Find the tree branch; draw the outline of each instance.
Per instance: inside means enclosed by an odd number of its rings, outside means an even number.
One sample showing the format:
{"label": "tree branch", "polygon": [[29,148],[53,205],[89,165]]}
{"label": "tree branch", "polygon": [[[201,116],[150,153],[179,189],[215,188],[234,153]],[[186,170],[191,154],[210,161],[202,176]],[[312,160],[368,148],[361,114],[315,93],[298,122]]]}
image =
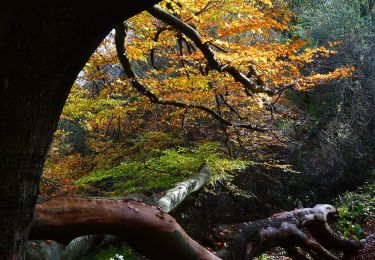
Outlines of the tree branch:
{"label": "tree branch", "polygon": [[[315,254],[324,259],[330,259],[335,260],[339,259],[328,250],[332,248],[343,252],[347,254],[355,252],[362,247],[360,242],[337,236],[329,228],[327,222],[328,215],[336,211],[332,205],[321,205],[317,205],[313,208],[298,209],[293,211],[282,213],[271,218],[240,224],[239,226],[230,228],[225,227],[224,232],[228,233],[224,239],[228,241],[228,247],[219,251],[218,255],[226,259],[247,259],[256,256],[265,251],[277,246],[286,247],[291,254],[296,255],[302,260],[302,255],[297,253],[293,247],[298,246],[311,254]],[[316,241],[310,240],[301,230],[306,227]],[[325,233],[329,230],[330,234]]]}
{"label": "tree branch", "polygon": [[[202,188],[210,179],[211,175],[211,171],[208,165],[205,163],[200,166],[197,174],[191,178],[176,184],[173,188],[169,189],[164,196],[157,201],[151,200],[146,200],[138,194],[132,193],[121,198],[109,199],[102,198],[101,200],[114,204],[119,203],[114,207],[127,207],[137,212],[139,211],[137,207],[126,205],[132,200],[138,201],[141,205],[146,206],[146,203],[161,211],[157,213],[159,218],[163,219],[166,215],[162,212],[168,213],[177,207],[186,197]],[[55,240],[64,243],[69,243],[68,245],[56,244],[51,245],[58,248],[62,257],[69,257],[73,259],[79,259],[96,249],[114,242],[120,238],[108,235],[89,235],[92,234],[107,234],[117,235],[110,229],[103,232],[98,232],[95,228],[87,232],[83,230],[81,235],[88,235],[75,238],[77,235],[65,235],[57,231]],[[38,232],[45,227],[40,227],[40,218],[40,210],[36,212],[36,219],[33,227],[35,227],[31,237],[33,239],[40,239],[44,236],[45,239],[52,239],[53,237],[47,234],[46,236],[39,234]],[[91,203],[95,204],[101,201],[94,198],[65,198],[68,204],[59,210],[64,211],[69,211],[69,200],[75,201],[74,203],[81,201],[84,203]],[[39,247],[39,250],[34,250],[43,258],[47,257],[48,245],[44,243],[40,243],[32,242],[33,245],[31,245],[34,249]],[[106,209],[101,209],[97,214],[98,222],[101,214],[100,212]],[[49,212],[49,217],[52,217],[52,213]],[[48,207],[49,211],[52,208],[49,205]],[[84,212],[81,217],[86,216]],[[128,221],[127,220],[124,216],[124,221]],[[104,219],[102,225],[104,225],[105,220]],[[122,200],[124,204],[120,204]],[[69,242],[72,238],[73,240]]]}
{"label": "tree branch", "polygon": [[219,259],[188,236],[185,232],[171,216],[162,212],[155,207],[141,202],[100,198],[88,198],[67,197],[63,198],[55,198],[43,203],[37,204],[34,214],[34,219],[31,230],[30,239],[50,239],[64,243],[66,243],[79,236],[90,234],[105,234],[109,233],[121,238],[128,242],[132,247],[144,255],[154,259]]}
{"label": "tree branch", "polygon": [[[286,248],[289,254],[299,259],[305,259],[302,253],[298,252],[295,247],[299,247],[312,255],[332,260],[340,259],[321,244],[321,230],[326,230],[324,226],[318,224],[327,222],[327,216],[335,210],[331,205],[317,205],[313,208],[305,208],[283,213],[270,218],[241,224],[236,226],[227,226],[218,232],[220,241],[224,244],[224,248],[217,252],[217,257],[188,236],[172,217],[155,207],[141,202],[124,199],[90,198],[68,197],[66,198],[56,198],[36,205],[34,219],[30,235],[30,239],[51,239],[66,243],[78,236],[93,234],[101,234],[110,233],[128,242],[128,244],[141,253],[153,259],[220,259],[218,256],[228,260],[247,259],[254,257],[269,249],[278,246]],[[327,240],[333,239],[334,243],[337,239],[342,242],[343,247],[335,248],[347,254],[355,252],[362,247],[360,242],[341,238],[336,235],[335,237],[328,236]],[[188,184],[190,191],[200,188],[207,178],[208,170],[203,166],[198,177],[199,181],[192,185]],[[310,232],[316,241],[309,238],[302,232],[303,228],[313,229],[319,233]],[[174,193],[173,189],[169,191]]]}

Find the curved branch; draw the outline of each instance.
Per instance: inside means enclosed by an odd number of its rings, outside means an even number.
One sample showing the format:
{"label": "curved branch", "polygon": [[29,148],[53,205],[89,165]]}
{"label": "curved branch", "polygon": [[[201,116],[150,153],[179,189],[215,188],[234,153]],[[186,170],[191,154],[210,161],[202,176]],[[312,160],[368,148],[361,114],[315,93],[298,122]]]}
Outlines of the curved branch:
{"label": "curved branch", "polygon": [[244,123],[232,122],[228,120],[223,117],[218,113],[208,107],[201,105],[194,104],[173,100],[169,100],[161,98],[155,94],[148,88],[141,83],[138,79],[135,73],[132,68],[128,57],[125,48],[126,28],[123,23],[116,26],[115,42],[118,58],[123,68],[126,75],[129,79],[133,87],[143,95],[149,98],[152,103],[164,105],[169,105],[177,107],[189,109],[190,108],[201,110],[205,112],[223,124],[227,126],[231,126],[243,128],[255,131],[265,132],[269,129],[256,126],[249,123]]}
{"label": "curved branch", "polygon": [[217,59],[214,52],[211,48],[209,44],[203,42],[200,35],[198,31],[188,24],[171,14],[165,11],[156,5],[147,10],[151,15],[158,19],[162,21],[184,34],[193,41],[196,46],[198,47],[205,57],[211,69],[213,69],[219,72],[226,72],[230,74],[234,79],[242,84],[247,94],[251,96],[250,92],[255,93],[265,93],[271,95],[275,94],[275,91],[272,90],[265,86],[257,85],[250,79],[245,75],[234,67],[229,65],[222,65]]}
{"label": "curved branch", "polygon": [[[311,232],[315,241],[311,239],[302,232],[303,227],[314,228],[318,232],[326,227],[313,225],[320,223],[326,223],[328,214],[334,212],[334,208],[329,205],[318,205],[313,208],[300,209],[280,214],[270,218],[242,224],[234,227],[226,227],[218,232],[220,236],[218,241],[227,241],[223,249],[217,252],[217,257],[188,236],[178,224],[174,218],[155,207],[141,202],[121,199],[65,197],[52,199],[46,202],[37,204],[34,214],[34,220],[30,235],[30,239],[51,239],[65,243],[81,235],[110,233],[128,242],[130,246],[152,259],[220,259],[218,256],[228,260],[248,259],[276,246],[287,248],[289,254],[293,255],[299,259],[306,259],[295,249],[296,245],[312,255],[333,260],[339,259],[319,241],[321,234]],[[345,247],[338,249],[345,253],[354,252],[362,247],[361,243],[336,236],[336,238],[330,237],[326,239],[338,239],[344,241]],[[206,178],[208,169],[203,165],[200,174],[201,180],[189,186],[192,191],[199,189]]]}
{"label": "curved branch", "polygon": [[143,254],[153,259],[219,259],[188,236],[185,232],[178,224],[173,217],[160,211],[155,207],[140,202],[123,200],[117,200],[101,198],[88,198],[67,197],[63,198],[56,198],[36,205],[33,222],[30,235],[30,239],[52,239],[59,242],[66,243],[79,236],[90,234],[103,234],[110,233],[123,239],[129,243],[129,245]]}
{"label": "curved branch", "polygon": [[[101,199],[103,200],[107,200],[107,204],[111,203],[115,205],[118,201],[116,207],[125,207],[126,204],[120,204],[121,201],[126,203],[131,200],[139,201],[144,207],[146,202],[150,206],[154,206],[166,213],[170,212],[174,209],[190,194],[200,189],[210,180],[211,174],[209,166],[205,163],[200,166],[197,174],[191,178],[176,184],[174,188],[168,190],[164,196],[157,201],[148,200],[133,193],[124,196],[124,197],[113,199]],[[38,241],[30,242],[33,249],[37,248],[40,250],[35,250],[40,256],[40,258],[45,258],[50,250],[49,245],[52,247],[58,247],[62,258],[76,259],[80,259],[92,251],[112,243],[120,238],[110,235],[89,235],[75,238],[67,245],[57,244],[48,244]],[[31,238],[42,238],[38,235],[39,229],[46,228],[38,226],[40,221],[38,219],[40,212],[36,211],[36,221],[34,224],[35,229],[32,230]],[[97,204],[99,201],[94,198],[76,198],[76,201],[81,201],[85,203],[90,203]],[[66,242],[75,236],[75,235],[61,237],[61,234],[56,234],[57,241]],[[61,208],[61,211],[69,211],[68,207],[70,207],[69,202],[66,202],[65,208]],[[85,234],[98,234],[95,228],[91,230]],[[157,213],[160,218],[164,218],[164,214],[161,212]],[[139,209],[128,205],[127,207],[136,211]],[[110,229],[105,232],[115,235]],[[49,239],[53,238],[47,234],[44,238]],[[98,215],[98,219],[101,214],[99,210]],[[86,213],[81,215],[81,218],[85,216]],[[49,205],[47,209],[51,209]],[[125,217],[123,221],[127,221]],[[82,235],[86,232],[82,231]],[[50,211],[48,214],[52,214]],[[64,198],[68,201],[69,199]]]}

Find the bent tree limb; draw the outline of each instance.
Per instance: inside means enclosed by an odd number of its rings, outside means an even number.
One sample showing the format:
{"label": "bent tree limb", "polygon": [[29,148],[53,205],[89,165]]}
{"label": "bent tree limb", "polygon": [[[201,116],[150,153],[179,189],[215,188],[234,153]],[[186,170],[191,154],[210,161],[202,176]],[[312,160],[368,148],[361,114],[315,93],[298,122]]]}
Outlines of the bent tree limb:
{"label": "bent tree limb", "polygon": [[[360,242],[338,236],[331,230],[327,223],[328,216],[336,210],[332,205],[317,205],[313,208],[306,208],[278,214],[270,218],[241,224],[236,226],[222,227],[213,232],[215,243],[220,242],[223,246],[215,255],[188,236],[172,216],[166,214],[176,207],[190,194],[202,188],[210,180],[211,172],[207,164],[203,164],[196,175],[177,184],[158,200],[156,206],[139,201],[134,201],[126,199],[64,197],[53,199],[36,205],[35,216],[31,231],[31,239],[54,240],[61,243],[66,244],[73,240],[62,255],[71,256],[78,255],[71,252],[80,245],[84,246],[87,253],[91,245],[82,236],[96,234],[89,237],[97,245],[102,243],[105,234],[110,234],[125,241],[138,252],[153,259],[221,259],[250,259],[274,247],[283,247],[292,259],[308,259],[306,253],[315,258],[334,260],[341,259],[329,250],[343,253],[345,258],[362,247]],[[309,235],[303,233],[304,228],[309,231]],[[82,250],[77,254],[83,254]]]}
{"label": "bent tree limb", "polygon": [[31,230],[31,239],[45,240],[50,239],[63,243],[67,243],[76,237],[88,234],[105,234],[110,233],[127,241],[129,245],[146,256],[155,259],[218,259],[215,255],[211,253],[188,236],[185,232],[178,224],[173,217],[159,210],[157,207],[148,205],[141,202],[133,201],[98,198],[89,198],[67,197],[65,198],[56,198],[37,205],[34,212],[35,216]]}
{"label": "bent tree limb", "polygon": [[[35,218],[31,232],[31,239],[52,239],[65,244],[75,237],[93,233],[98,234],[110,233],[128,242],[128,244],[141,253],[153,259],[221,259],[250,259],[271,248],[279,246],[284,247],[292,259],[308,259],[304,253],[308,253],[315,258],[329,259],[336,260],[340,258],[327,249],[334,249],[342,252],[347,256],[361,248],[361,243],[337,236],[329,229],[328,225],[317,225],[327,222],[327,216],[335,210],[331,205],[318,205],[313,208],[305,208],[283,213],[275,217],[242,224],[235,227],[227,227],[215,232],[219,234],[215,239],[219,241],[225,241],[227,246],[217,252],[216,255],[210,252],[189,237],[173,218],[156,207],[137,201],[120,200],[99,198],[57,198],[37,205],[35,212]],[[317,236],[315,234],[328,234],[327,238],[334,247],[325,247],[327,244],[320,244],[321,235]],[[303,227],[316,232],[311,232],[309,237],[302,231]]]}
{"label": "bent tree limb", "polygon": [[[334,249],[342,252],[347,256],[361,248],[361,243],[337,236],[327,227],[327,216],[336,210],[330,205],[318,205],[313,208],[305,208],[283,213],[275,217],[242,224],[234,227],[227,227],[219,231],[215,241],[225,241],[227,246],[217,252],[216,255],[210,252],[189,237],[173,218],[156,207],[137,201],[120,200],[99,198],[72,198],[57,198],[37,205],[35,212],[35,218],[31,232],[31,239],[52,239],[62,243],[66,243],[78,236],[89,234],[99,234],[110,233],[128,242],[128,244],[141,253],[153,259],[221,259],[250,259],[276,246],[284,247],[290,256],[294,259],[307,259],[305,253],[299,251],[297,247],[314,257],[336,260],[340,258],[328,249]],[[320,244],[321,234],[328,235],[326,238],[329,243]],[[308,236],[301,229],[315,230]]]}

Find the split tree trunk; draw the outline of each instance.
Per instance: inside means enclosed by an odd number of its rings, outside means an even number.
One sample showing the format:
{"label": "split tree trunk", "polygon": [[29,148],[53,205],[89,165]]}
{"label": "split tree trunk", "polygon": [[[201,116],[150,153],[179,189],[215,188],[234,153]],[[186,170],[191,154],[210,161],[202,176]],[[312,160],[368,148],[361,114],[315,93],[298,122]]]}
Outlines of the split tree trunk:
{"label": "split tree trunk", "polygon": [[49,145],[65,100],[77,75],[90,56],[103,39],[116,24],[150,6],[158,2],[154,0],[125,1],[115,0],[108,0],[104,6],[102,2],[85,0],[81,1],[45,0],[32,1],[6,0],[1,2],[0,16],[0,175],[0,259],[22,259],[37,196],[40,175]]}

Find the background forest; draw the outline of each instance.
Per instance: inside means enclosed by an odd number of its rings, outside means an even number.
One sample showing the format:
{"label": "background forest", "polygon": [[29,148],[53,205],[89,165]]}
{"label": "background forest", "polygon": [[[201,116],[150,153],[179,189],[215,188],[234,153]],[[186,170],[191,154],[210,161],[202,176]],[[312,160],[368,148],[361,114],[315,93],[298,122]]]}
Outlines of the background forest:
{"label": "background forest", "polygon": [[[339,209],[334,228],[343,235],[356,239],[363,239],[374,232],[375,205],[373,180],[375,153],[375,45],[375,0],[265,0],[247,1],[193,0],[185,1],[173,0],[160,3],[163,9],[189,26],[187,32],[177,31],[151,12],[144,12],[132,18],[110,34],[92,56],[76,80],[62,114],[45,166],[40,190],[42,198],[56,197],[68,195],[113,197],[124,196],[154,200],[176,184],[196,174],[200,165],[206,162],[212,170],[212,176],[208,185],[181,205],[173,215],[190,235],[205,245],[207,233],[219,224],[228,224],[265,218],[275,213],[325,203],[333,204]],[[91,251],[84,259],[144,259],[121,242],[116,241]],[[281,250],[274,250],[260,259],[286,259]],[[199,32],[198,36],[189,34],[189,30]],[[33,259],[35,253],[31,250],[28,258]]]}

